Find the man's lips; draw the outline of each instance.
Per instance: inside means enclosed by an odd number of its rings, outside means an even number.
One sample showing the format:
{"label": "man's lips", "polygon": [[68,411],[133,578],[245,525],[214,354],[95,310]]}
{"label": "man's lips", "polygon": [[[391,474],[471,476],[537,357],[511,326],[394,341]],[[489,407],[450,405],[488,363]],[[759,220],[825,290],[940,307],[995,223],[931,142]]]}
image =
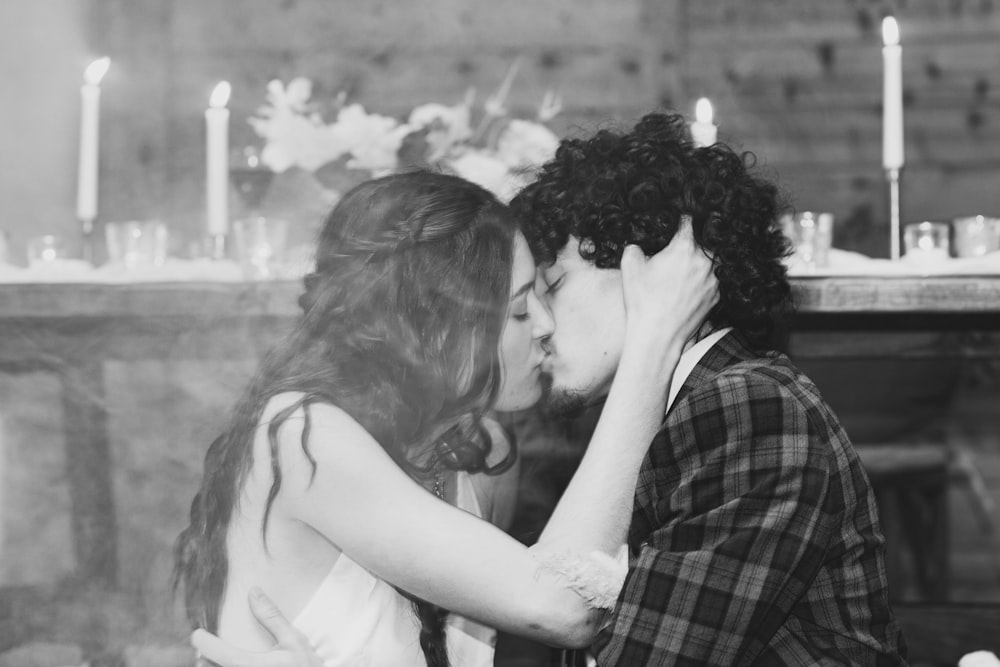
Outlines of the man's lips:
{"label": "man's lips", "polygon": [[542,372],[551,372],[552,365],[553,361],[551,354],[546,354],[540,362],[538,366]]}

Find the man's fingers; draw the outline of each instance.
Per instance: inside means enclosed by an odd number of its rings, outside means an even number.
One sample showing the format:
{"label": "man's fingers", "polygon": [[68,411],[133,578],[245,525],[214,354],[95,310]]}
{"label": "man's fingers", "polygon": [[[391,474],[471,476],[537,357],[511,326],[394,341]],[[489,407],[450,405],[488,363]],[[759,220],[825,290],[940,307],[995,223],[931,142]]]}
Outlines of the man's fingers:
{"label": "man's fingers", "polygon": [[637,274],[646,259],[644,252],[637,245],[629,244],[624,247],[620,264],[620,268],[626,281]]}
{"label": "man's fingers", "polygon": [[683,238],[689,240],[693,243],[693,226],[692,217],[687,214],[682,214],[675,238]]}
{"label": "man's fingers", "polygon": [[629,244],[624,247],[622,257],[622,264],[628,263],[632,267],[646,257],[640,247],[634,244]]}
{"label": "man's fingers", "polygon": [[225,667],[275,667],[275,663],[265,660],[266,654],[257,654],[239,649],[222,640],[213,634],[201,629],[196,629],[191,636],[191,643],[199,653],[199,660],[206,659]]}
{"label": "man's fingers", "polygon": [[300,647],[304,640],[302,636],[289,622],[270,598],[259,587],[252,587],[249,593],[249,604],[251,611],[260,624],[271,633],[279,646],[288,649],[295,649]]}

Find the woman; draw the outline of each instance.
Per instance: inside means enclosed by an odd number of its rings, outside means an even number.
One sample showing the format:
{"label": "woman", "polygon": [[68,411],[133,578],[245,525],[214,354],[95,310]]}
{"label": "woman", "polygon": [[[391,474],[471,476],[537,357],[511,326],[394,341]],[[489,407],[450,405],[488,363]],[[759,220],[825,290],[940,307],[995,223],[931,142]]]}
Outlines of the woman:
{"label": "woman", "polygon": [[[328,217],[318,247],[316,271],[306,279],[302,318],[286,343],[270,354],[237,407],[228,432],[208,449],[202,487],[192,506],[191,524],[178,539],[177,560],[191,621],[235,644],[255,650],[272,643],[245,605],[249,590],[259,584],[308,639],[326,665],[461,665],[489,661],[489,648],[444,621],[447,609],[487,625],[560,646],[588,645],[620,589],[624,569],[609,565],[624,542],[639,463],[662,418],[669,375],[693,326],[715,300],[710,262],[682,242],[647,262],[636,249],[627,249],[622,269],[628,316],[625,353],[593,440],[574,479],[536,546],[529,550],[486,522],[457,507],[469,473],[497,473],[505,464],[492,465],[487,411],[525,408],[540,398],[541,340],[553,330],[550,317],[534,292],[534,264],[509,210],[483,189],[455,177],[417,171],[367,182],[349,192]],[[664,301],[662,283],[693,279],[700,286]]]}

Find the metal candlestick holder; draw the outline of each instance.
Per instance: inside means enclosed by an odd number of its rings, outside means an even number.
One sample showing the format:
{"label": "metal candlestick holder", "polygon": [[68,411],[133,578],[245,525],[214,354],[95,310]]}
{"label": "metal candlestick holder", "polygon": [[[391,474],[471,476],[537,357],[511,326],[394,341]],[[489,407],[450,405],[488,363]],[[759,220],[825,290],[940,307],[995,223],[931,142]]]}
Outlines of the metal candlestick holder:
{"label": "metal candlestick holder", "polygon": [[217,261],[226,259],[226,234],[210,234],[210,258]]}
{"label": "metal candlestick holder", "polygon": [[898,168],[891,168],[886,170],[886,175],[889,185],[889,205],[890,227],[890,258],[893,260],[899,260],[901,255],[900,250],[900,180],[901,170]]}
{"label": "metal candlestick holder", "polygon": [[95,261],[94,234],[95,218],[81,218],[80,223],[82,236],[81,255],[84,260],[93,265]]}

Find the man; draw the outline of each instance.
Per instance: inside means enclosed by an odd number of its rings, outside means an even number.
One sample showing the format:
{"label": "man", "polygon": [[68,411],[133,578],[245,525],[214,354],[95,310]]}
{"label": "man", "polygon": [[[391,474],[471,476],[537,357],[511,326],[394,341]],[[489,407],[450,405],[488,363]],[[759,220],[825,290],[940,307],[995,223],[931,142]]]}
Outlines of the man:
{"label": "man", "polygon": [[[776,224],[779,211],[776,187],[751,173],[748,158],[719,145],[700,149],[691,145],[683,117],[654,113],[625,135],[603,130],[588,140],[566,140],[538,178],[513,200],[539,266],[540,280],[556,324],[545,366],[552,379],[551,404],[567,409],[599,402],[610,387],[622,349],[624,311],[619,264],[625,244],[639,244],[648,255],[669,244],[683,216],[691,217],[695,241],[716,259],[720,299],[680,361],[671,384],[667,414],[640,473],[629,540],[632,559],[624,589],[610,623],[592,649],[599,665],[905,665],[903,640],[888,603],[882,539],[869,482],[845,433],[814,387],[785,356],[768,350],[781,318],[791,307],[790,290],[782,260],[788,248]],[[259,612],[284,647],[304,659],[276,612],[257,601]]]}
{"label": "man", "polygon": [[636,243],[649,255],[669,244],[684,214],[691,217],[696,242],[715,258],[721,298],[700,329],[697,342],[684,353],[672,380],[666,418],[640,473],[629,540],[633,563],[612,621],[592,649],[599,665],[889,665],[904,664],[905,647],[888,602],[882,537],[871,487],[847,436],[815,387],[785,356],[769,350],[781,318],[791,307],[790,289],[782,262],[787,246],[775,223],[779,213],[776,187],[751,173],[751,159],[720,145],[699,149],[690,143],[683,117],[655,113],[642,119],[629,134],[601,131],[588,140],[566,140],[538,178],[511,202],[522,218],[556,325],[545,366],[552,378],[550,404],[570,409],[597,401],[608,391],[622,347],[620,323],[624,317],[618,265],[625,244]]}

